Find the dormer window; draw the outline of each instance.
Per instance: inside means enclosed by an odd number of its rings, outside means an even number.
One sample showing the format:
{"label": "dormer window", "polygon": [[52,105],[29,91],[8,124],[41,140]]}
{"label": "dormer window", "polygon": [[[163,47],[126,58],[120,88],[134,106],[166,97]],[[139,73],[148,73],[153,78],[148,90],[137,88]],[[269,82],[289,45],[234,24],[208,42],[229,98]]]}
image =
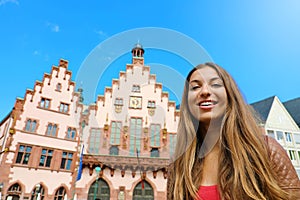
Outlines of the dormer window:
{"label": "dormer window", "polygon": [[138,85],[134,84],[132,87],[132,92],[140,92],[140,85]]}

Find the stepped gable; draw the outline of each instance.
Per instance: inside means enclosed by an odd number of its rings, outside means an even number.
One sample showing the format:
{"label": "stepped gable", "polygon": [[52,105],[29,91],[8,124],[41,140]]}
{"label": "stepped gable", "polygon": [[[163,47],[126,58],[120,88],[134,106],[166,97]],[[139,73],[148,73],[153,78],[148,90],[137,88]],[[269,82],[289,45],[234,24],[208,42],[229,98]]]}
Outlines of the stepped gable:
{"label": "stepped gable", "polygon": [[[49,86],[56,83],[55,90],[59,92],[70,92],[68,91],[74,92],[75,84],[75,82],[71,80],[72,74],[72,72],[67,69],[68,67],[68,61],[63,59],[60,59],[59,64],[58,66],[53,65],[52,68],[51,73],[44,73],[43,79],[42,81],[36,80],[35,84],[33,89],[27,89],[25,95],[24,101],[28,100],[29,98],[30,102],[32,102],[35,94],[37,92],[41,94],[42,94],[44,89],[47,88],[44,86],[48,85]],[[54,80],[58,78],[59,78],[64,81],[64,83],[62,82],[60,83]],[[63,71],[63,73],[59,72]]]}
{"label": "stepped gable", "polygon": [[104,94],[102,95],[98,95],[96,101],[96,107],[101,106],[103,107],[109,102],[112,106],[113,94],[118,94],[123,88],[121,87],[129,87],[124,85],[128,84],[128,78],[132,78],[137,72],[142,79],[134,81],[143,81],[143,86],[147,86],[152,85],[154,93],[160,92],[160,98],[163,103],[163,99],[167,99],[167,104],[168,108],[170,107],[174,107],[175,112],[174,116],[179,116],[179,111],[176,107],[175,101],[170,101],[168,92],[162,90],[163,88],[162,83],[156,82],[156,74],[150,74],[150,66],[144,65],[144,58],[143,56],[145,52],[141,44],[137,43],[132,50],[132,64],[126,64],[126,71],[119,71],[119,77],[115,79],[112,79],[112,85],[105,87]]}

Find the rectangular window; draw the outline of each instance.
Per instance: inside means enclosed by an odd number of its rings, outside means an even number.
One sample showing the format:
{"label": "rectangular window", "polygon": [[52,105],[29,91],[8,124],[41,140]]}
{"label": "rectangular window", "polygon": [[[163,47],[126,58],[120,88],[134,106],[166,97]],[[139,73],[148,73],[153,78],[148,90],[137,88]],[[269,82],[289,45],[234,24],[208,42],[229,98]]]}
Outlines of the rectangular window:
{"label": "rectangular window", "polygon": [[300,178],[300,169],[298,169],[296,170],[299,180]]}
{"label": "rectangular window", "polygon": [[277,134],[276,139],[279,141],[284,141],[284,139],[283,132],[281,131],[276,131],[276,136]]}
{"label": "rectangular window", "polygon": [[160,124],[151,124],[150,127],[150,138],[151,136],[150,145],[153,147],[159,147],[160,145],[160,132],[161,128]]}
{"label": "rectangular window", "polygon": [[53,154],[53,150],[47,149],[42,149],[42,153],[41,154],[39,166],[46,167],[50,167]]}
{"label": "rectangular window", "polygon": [[293,161],[297,160],[296,159],[296,152],[293,150],[288,150],[290,159]]}
{"label": "rectangular window", "polygon": [[132,92],[140,92],[140,86],[135,84],[132,86]]}
{"label": "rectangular window", "polygon": [[28,163],[31,153],[32,147],[30,146],[20,145],[19,148],[17,156],[16,163],[22,164],[24,165],[28,165]]}
{"label": "rectangular window", "polygon": [[153,101],[149,100],[148,103],[147,108],[155,108],[156,107],[155,102],[156,101]]}
{"label": "rectangular window", "polygon": [[120,122],[112,121],[111,128],[110,143],[113,145],[119,145],[120,143],[120,138],[122,126],[122,123]]}
{"label": "rectangular window", "polygon": [[61,103],[59,109],[60,112],[64,113],[68,113],[69,111],[69,104],[63,103]]}
{"label": "rectangular window", "polygon": [[54,137],[57,135],[57,125],[55,124],[49,123],[47,127],[46,135]]}
{"label": "rectangular window", "polygon": [[63,169],[70,170],[71,168],[71,166],[73,158],[73,153],[67,152],[63,152],[62,157],[61,164],[60,168]]}
{"label": "rectangular window", "polygon": [[275,135],[273,130],[267,130],[267,135],[275,139]]}
{"label": "rectangular window", "polygon": [[89,141],[89,153],[96,154],[100,153],[99,152],[100,144],[101,133],[100,129],[92,128],[91,131]]}
{"label": "rectangular window", "polygon": [[139,152],[141,148],[141,144],[142,122],[142,118],[131,118],[130,121],[130,155],[135,157],[137,149]]}
{"label": "rectangular window", "polygon": [[294,140],[296,145],[300,145],[300,133],[294,133],[293,136],[294,136]]}
{"label": "rectangular window", "polygon": [[123,103],[123,99],[121,98],[116,98],[115,101],[115,105],[121,105],[122,107]]}
{"label": "rectangular window", "polygon": [[39,106],[46,109],[49,109],[50,105],[50,99],[45,98],[41,98],[40,105]]}
{"label": "rectangular window", "polygon": [[292,143],[292,136],[290,132],[285,132],[285,136],[286,142],[291,143]]}
{"label": "rectangular window", "polygon": [[169,148],[170,156],[173,156],[174,152],[175,152],[175,148],[177,139],[177,135],[175,134],[169,134],[170,139]]}

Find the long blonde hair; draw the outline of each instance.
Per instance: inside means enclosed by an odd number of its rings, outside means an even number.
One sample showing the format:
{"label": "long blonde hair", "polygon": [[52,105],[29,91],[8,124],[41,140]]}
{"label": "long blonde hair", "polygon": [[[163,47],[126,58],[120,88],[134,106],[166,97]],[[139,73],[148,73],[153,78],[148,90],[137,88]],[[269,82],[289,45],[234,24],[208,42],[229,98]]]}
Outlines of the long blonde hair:
{"label": "long blonde hair", "polygon": [[219,169],[218,174],[218,187],[222,199],[230,200],[261,199],[288,199],[288,194],[279,187],[269,163],[267,147],[263,137],[262,130],[258,127],[256,118],[242,96],[237,85],[231,76],[221,67],[213,63],[205,63],[197,66],[189,73],[186,79],[182,100],[180,107],[180,119],[177,133],[177,142],[172,167],[174,172],[171,179],[168,183],[169,184],[168,199],[182,200],[183,199],[196,199],[201,180],[203,159],[198,157],[197,152],[203,141],[199,132],[199,122],[194,119],[190,112],[187,101],[190,77],[196,70],[205,67],[210,67],[214,69],[222,80],[226,90],[228,103],[223,120],[219,141],[220,141]]}

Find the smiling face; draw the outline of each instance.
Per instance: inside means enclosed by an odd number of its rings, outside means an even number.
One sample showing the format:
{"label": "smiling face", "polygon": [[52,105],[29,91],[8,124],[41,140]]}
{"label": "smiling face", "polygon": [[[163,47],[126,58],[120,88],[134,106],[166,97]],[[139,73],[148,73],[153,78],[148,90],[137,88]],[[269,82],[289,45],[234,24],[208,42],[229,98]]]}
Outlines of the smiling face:
{"label": "smiling face", "polygon": [[189,80],[188,99],[188,106],[191,114],[203,124],[209,125],[210,121],[216,119],[220,119],[224,116],[227,104],[227,95],[225,87],[223,82],[216,71],[216,70],[208,66],[205,66],[193,72]]}

